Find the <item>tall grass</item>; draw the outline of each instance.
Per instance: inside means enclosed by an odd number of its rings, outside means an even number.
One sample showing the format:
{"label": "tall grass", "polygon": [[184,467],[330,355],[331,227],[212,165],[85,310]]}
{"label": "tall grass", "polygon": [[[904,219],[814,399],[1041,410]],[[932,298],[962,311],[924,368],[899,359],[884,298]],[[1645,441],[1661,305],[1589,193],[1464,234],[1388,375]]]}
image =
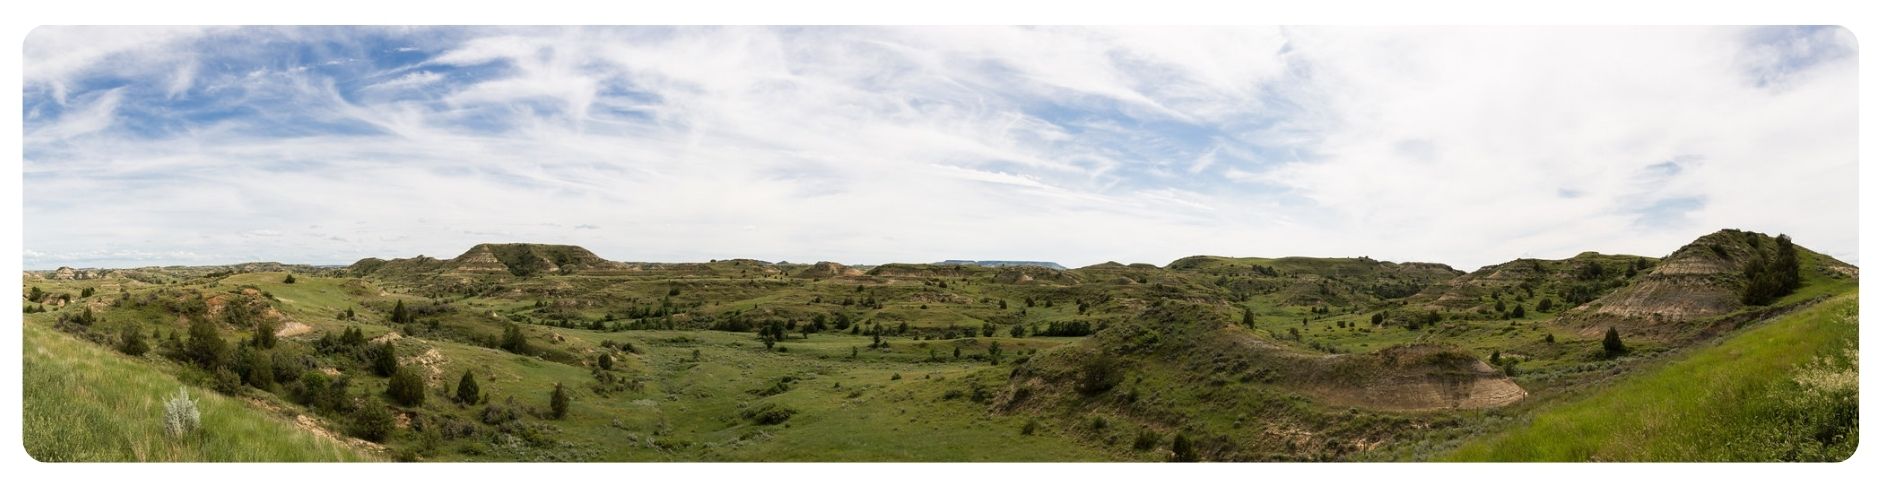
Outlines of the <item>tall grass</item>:
{"label": "tall grass", "polygon": [[243,402],[199,388],[187,388],[201,412],[200,428],[180,438],[173,438],[164,430],[164,401],[186,386],[174,377],[146,363],[54,331],[30,320],[24,328],[23,399],[23,444],[30,455],[44,462],[209,461],[361,461],[365,458],[351,449],[305,431],[288,421],[253,408]]}
{"label": "tall grass", "polygon": [[1832,298],[1804,310],[1758,325],[1655,371],[1635,376],[1577,400],[1547,407],[1530,414],[1519,426],[1474,440],[1444,458],[1454,461],[1840,461],[1850,456],[1858,443],[1857,294]]}

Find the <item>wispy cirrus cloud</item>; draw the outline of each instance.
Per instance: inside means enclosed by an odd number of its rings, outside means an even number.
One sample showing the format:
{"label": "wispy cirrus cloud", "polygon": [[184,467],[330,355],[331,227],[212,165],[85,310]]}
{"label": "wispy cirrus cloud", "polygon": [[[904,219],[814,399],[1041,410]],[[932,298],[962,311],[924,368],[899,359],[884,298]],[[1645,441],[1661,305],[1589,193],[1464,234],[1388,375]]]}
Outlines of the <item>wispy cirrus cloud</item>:
{"label": "wispy cirrus cloud", "polygon": [[[25,209],[28,267],[251,260],[341,263],[363,256],[454,255],[471,243],[499,240],[578,243],[616,259],[687,260],[735,257],[876,262],[968,257],[1039,258],[1079,265],[1111,260],[1161,263],[1188,254],[1355,256],[1446,261],[1465,269],[1525,255],[1558,256],[1593,249],[1657,255],[1720,226],[1787,232],[1812,247],[1854,258],[1857,241],[1857,46],[1844,30],[1825,28],[1711,28],[1393,29],[1269,28],[41,28],[27,40]],[[192,252],[188,257],[50,253],[119,250]]]}

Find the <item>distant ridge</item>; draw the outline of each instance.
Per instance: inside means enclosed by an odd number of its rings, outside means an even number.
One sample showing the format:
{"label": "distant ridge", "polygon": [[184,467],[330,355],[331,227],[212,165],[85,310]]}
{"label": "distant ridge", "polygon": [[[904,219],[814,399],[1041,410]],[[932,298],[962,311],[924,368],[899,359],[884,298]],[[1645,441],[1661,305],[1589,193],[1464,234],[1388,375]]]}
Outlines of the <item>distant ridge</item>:
{"label": "distant ridge", "polygon": [[937,265],[973,265],[987,267],[998,267],[1029,266],[1049,268],[1056,270],[1067,270],[1067,268],[1055,262],[1041,261],[984,260],[946,260],[935,263]]}

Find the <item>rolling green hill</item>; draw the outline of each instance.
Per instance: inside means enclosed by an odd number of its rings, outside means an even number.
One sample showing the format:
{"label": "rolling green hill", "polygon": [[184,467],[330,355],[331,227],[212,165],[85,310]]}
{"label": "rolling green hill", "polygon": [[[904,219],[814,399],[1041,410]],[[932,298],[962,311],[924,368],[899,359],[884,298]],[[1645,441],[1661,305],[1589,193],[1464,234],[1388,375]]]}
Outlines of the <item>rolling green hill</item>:
{"label": "rolling green hill", "polygon": [[[1798,286],[1744,299],[1777,266],[1731,267],[1781,259],[1772,236],[1722,230],[1661,259],[1587,253],[1565,260],[1519,260],[1464,273],[1439,264],[1382,262],[1365,258],[1182,258],[1166,266],[1108,263],[1067,270],[1025,265],[773,263],[745,258],[695,263],[616,262],[571,245],[481,244],[453,259],[368,260],[333,268],[263,264],[111,270],[65,269],[25,277],[29,449],[50,460],[796,461],[1226,461],[1476,459],[1666,459],[1674,454],[1561,450],[1519,428],[1520,422],[1573,411],[1572,422],[1607,422],[1581,405],[1605,408],[1648,395],[1637,378],[1680,380],[1727,365],[1754,364],[1754,374],[1775,374],[1833,354],[1826,342],[1713,363],[1690,361],[1783,323],[1749,328],[1756,320],[1818,316],[1857,288],[1857,269],[1796,246]],[[191,439],[169,438],[138,418],[97,426],[72,438],[61,430],[128,407],[145,416],[180,386],[202,397],[208,425]],[[1679,410],[1639,418],[1648,435],[1689,436],[1706,422]],[[1782,454],[1753,446],[1750,453],[1703,454],[1712,459],[1831,459],[1833,448]],[[1750,419],[1738,432],[1799,434],[1799,423]],[[129,332],[148,340],[150,352],[134,359],[116,351]],[[1623,348],[1604,350],[1606,332],[1621,334]],[[80,412],[52,412],[65,400],[82,402]],[[1852,429],[1841,414],[1822,429]]]}

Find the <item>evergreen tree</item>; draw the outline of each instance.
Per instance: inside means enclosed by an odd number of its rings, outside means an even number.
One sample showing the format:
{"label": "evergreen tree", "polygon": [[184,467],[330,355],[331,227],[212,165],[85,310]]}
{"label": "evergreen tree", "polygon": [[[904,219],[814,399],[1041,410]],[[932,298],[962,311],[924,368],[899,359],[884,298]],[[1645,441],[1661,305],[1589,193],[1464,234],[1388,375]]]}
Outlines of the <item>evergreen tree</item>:
{"label": "evergreen tree", "polygon": [[296,283],[296,278],[291,274],[287,274],[282,282],[285,284],[292,284]]}
{"label": "evergreen tree", "polygon": [[609,354],[600,354],[597,359],[597,365],[600,369],[608,371],[613,368],[613,360]]}
{"label": "evergreen tree", "polygon": [[456,400],[461,403],[467,405],[472,405],[477,403],[480,398],[480,389],[474,376],[469,369],[464,372],[462,377],[459,382],[456,393]]}
{"label": "evergreen tree", "polygon": [[569,408],[570,398],[562,384],[563,383],[557,383],[550,396],[550,405],[551,415],[554,420],[562,419],[567,415]]}
{"label": "evergreen tree", "polygon": [[1521,303],[1513,306],[1509,316],[1511,318],[1524,318],[1526,315],[1523,304]]}
{"label": "evergreen tree", "polygon": [[1602,343],[1605,353],[1612,356],[1626,353],[1628,349],[1621,339],[1619,334],[1616,329],[1612,327],[1608,330]]}
{"label": "evergreen tree", "polygon": [[1253,310],[1247,307],[1243,307],[1242,324],[1248,328],[1252,329],[1255,328],[1255,320]]}
{"label": "evergreen tree", "polygon": [[392,377],[399,367],[397,355],[391,341],[384,342],[377,348],[372,366],[373,371],[377,376],[388,377]]}
{"label": "evergreen tree", "polygon": [[404,324],[412,321],[412,317],[404,305],[404,301],[397,300],[397,303],[391,313],[391,322]]}
{"label": "evergreen tree", "polygon": [[259,323],[255,329],[252,338],[252,344],[257,347],[267,349],[276,347],[276,335],[275,330],[270,328]]}
{"label": "evergreen tree", "polygon": [[508,326],[505,331],[500,346],[501,349],[514,353],[524,355],[530,355],[531,349],[529,342],[521,327],[515,326]]}
{"label": "evergreen tree", "polygon": [[1172,443],[1172,455],[1171,460],[1175,462],[1192,462],[1199,461],[1199,458],[1195,452],[1192,444],[1183,434],[1178,433],[1175,437]]}

